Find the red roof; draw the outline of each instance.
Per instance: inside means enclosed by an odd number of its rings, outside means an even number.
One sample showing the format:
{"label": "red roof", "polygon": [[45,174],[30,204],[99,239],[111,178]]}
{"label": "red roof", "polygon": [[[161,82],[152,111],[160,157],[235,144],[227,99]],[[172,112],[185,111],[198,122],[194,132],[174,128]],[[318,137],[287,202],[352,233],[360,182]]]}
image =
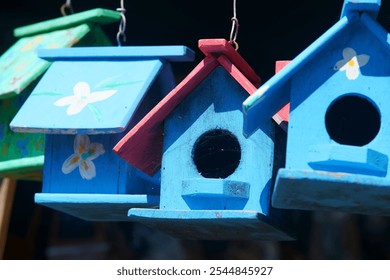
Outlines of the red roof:
{"label": "red roof", "polygon": [[134,127],[121,139],[112,150],[131,164],[147,174],[151,175],[160,169],[162,157],[163,131],[163,122],[186,97],[190,95],[193,91],[216,67],[221,66],[247,91],[249,95],[255,92],[260,85],[261,81],[255,72],[232,46],[229,42],[224,39],[205,39],[198,42],[198,47],[206,56],[189,74],[184,80],[180,83],[167,95]]}

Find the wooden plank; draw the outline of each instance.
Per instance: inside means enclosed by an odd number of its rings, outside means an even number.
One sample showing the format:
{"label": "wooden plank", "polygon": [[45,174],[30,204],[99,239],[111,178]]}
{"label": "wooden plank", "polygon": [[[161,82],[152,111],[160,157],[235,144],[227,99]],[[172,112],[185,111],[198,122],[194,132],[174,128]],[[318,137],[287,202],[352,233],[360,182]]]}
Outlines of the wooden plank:
{"label": "wooden plank", "polygon": [[[285,131],[287,132],[288,126],[289,117],[290,109],[290,103],[288,103],[280,110],[273,116],[273,118],[278,125]],[[279,60],[281,61],[276,61],[275,66],[275,73],[277,73],[280,71],[292,61],[289,60]]]}
{"label": "wooden plank", "polygon": [[87,47],[55,49],[42,49],[38,51],[39,57],[49,61],[66,60],[91,60],[95,61],[100,60],[110,60],[119,59],[122,61],[128,59],[136,59],[140,60],[153,59],[166,59],[170,61],[193,61],[195,57],[194,51],[184,46],[176,45],[178,46],[145,46],[115,47]]}
{"label": "wooden plank", "polygon": [[[78,63],[71,61],[58,61],[53,63],[25,103],[11,122],[10,126],[13,131],[17,132],[72,134],[102,134],[123,132],[150,88],[160,71],[163,65],[161,61],[157,59],[155,60],[133,61],[133,60],[120,63],[116,61],[85,61]],[[74,101],[79,102],[75,98],[75,85],[85,85],[90,97],[98,95],[103,96],[99,101],[88,103],[77,113],[69,113],[69,109],[73,104],[61,106],[54,105],[65,98],[73,98]],[[72,75],[63,76],[63,73],[72,73]],[[37,111],[37,106],[43,109]]]}
{"label": "wooden plank", "polygon": [[19,37],[32,36],[37,34],[46,33],[56,30],[64,29],[77,26],[81,24],[87,23],[96,24],[106,24],[113,23],[119,21],[121,17],[119,12],[114,11],[100,8],[90,10],[62,17],[33,24],[17,28],[14,31],[14,36]]}
{"label": "wooden plank", "polygon": [[9,224],[11,213],[15,192],[16,186],[16,181],[9,178],[3,178],[2,183],[0,189],[0,259],[4,258],[3,257],[7,238]]}
{"label": "wooden plank", "polygon": [[249,80],[247,78],[226,56],[222,55],[218,58],[218,61],[233,78],[247,91],[249,95],[253,94],[257,89],[255,85]]}
{"label": "wooden plank", "polygon": [[259,87],[261,83],[261,79],[260,78],[244,59],[232,46],[227,40],[223,39],[202,39],[204,40],[199,40],[198,45],[199,49],[207,56],[212,55],[217,56],[223,55],[227,57],[243,74],[251,83],[257,87]]}

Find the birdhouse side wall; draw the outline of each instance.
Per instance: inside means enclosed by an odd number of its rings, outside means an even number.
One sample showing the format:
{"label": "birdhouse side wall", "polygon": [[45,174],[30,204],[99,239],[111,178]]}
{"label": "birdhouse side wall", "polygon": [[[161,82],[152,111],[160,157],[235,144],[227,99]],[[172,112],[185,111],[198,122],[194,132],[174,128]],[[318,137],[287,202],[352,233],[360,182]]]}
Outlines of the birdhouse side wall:
{"label": "birdhouse side wall", "polygon": [[136,171],[127,163],[118,157],[112,150],[113,147],[123,135],[119,134],[109,134],[107,135],[47,135],[46,142],[43,188],[43,193],[84,193],[107,194],[139,194],[143,193],[144,189],[140,178],[133,176]]}
{"label": "birdhouse side wall", "polygon": [[[174,111],[165,121],[164,148],[161,173],[161,209],[199,210],[204,209],[226,209],[237,210],[247,209],[268,213],[273,157],[273,146],[271,122],[264,123],[264,130],[260,130],[247,139],[243,135],[242,131],[243,121],[241,106],[248,94],[222,67],[217,67]],[[205,175],[201,169],[208,168],[207,164],[220,165],[225,168],[224,161],[237,166],[224,175],[225,178],[218,178],[222,173],[217,172],[216,176]],[[211,132],[209,137],[201,138]],[[195,157],[200,158],[199,162]]]}
{"label": "birdhouse side wall", "polygon": [[[390,69],[389,48],[386,42],[386,38],[381,38],[359,21],[350,26],[336,37],[326,48],[310,61],[292,80],[290,121],[289,123],[286,162],[286,168],[307,170],[313,169],[336,172],[347,172],[383,176],[388,176],[388,156],[390,152],[390,146],[385,143],[390,136],[390,129],[389,125],[390,113],[387,109],[390,101],[388,91],[390,84]],[[378,132],[372,131],[376,125]]]}

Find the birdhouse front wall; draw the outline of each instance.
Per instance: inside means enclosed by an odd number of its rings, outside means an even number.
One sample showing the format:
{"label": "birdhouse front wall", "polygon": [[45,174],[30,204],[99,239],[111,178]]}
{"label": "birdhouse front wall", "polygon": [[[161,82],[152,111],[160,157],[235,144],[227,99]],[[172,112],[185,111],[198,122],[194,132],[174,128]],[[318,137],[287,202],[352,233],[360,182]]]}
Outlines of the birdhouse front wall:
{"label": "birdhouse front wall", "polygon": [[248,209],[264,213],[268,213],[270,194],[270,181],[272,174],[273,148],[271,122],[264,124],[264,128],[247,139],[242,134],[243,118],[241,110],[241,104],[249,94],[221,67],[217,67],[207,78],[196,87],[189,97],[182,102],[164,122],[164,135],[163,156],[161,172],[161,195],[160,208],[167,210],[215,210],[239,210]]}
{"label": "birdhouse front wall", "polygon": [[385,39],[380,37],[385,33],[375,33],[358,21],[339,34],[327,47],[320,52],[292,79],[291,92],[291,106],[286,161],[286,169],[319,170],[337,172],[344,172],[385,177],[388,173],[388,156],[390,152],[390,146],[386,143],[390,136],[390,113],[388,109],[390,101],[388,91],[390,84],[390,69],[389,48]]}

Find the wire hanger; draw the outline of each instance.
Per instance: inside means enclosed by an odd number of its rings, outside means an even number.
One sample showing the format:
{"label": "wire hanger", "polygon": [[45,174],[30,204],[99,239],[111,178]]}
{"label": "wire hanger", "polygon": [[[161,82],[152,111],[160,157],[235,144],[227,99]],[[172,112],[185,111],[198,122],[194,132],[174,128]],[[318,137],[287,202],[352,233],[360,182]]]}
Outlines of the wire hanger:
{"label": "wire hanger", "polygon": [[233,17],[231,18],[232,24],[230,35],[229,43],[233,45],[235,48],[235,50],[238,50],[239,46],[236,40],[237,40],[239,25],[236,8],[236,0],[233,0]]}
{"label": "wire hanger", "polygon": [[72,14],[74,13],[73,7],[71,1],[72,0],[66,0],[66,1],[60,8],[61,14],[64,16],[68,15],[67,12],[68,11],[69,11],[71,15]]}
{"label": "wire hanger", "polygon": [[115,9],[121,13],[121,20],[119,24],[119,29],[116,37],[117,39],[118,46],[122,46],[121,37],[123,40],[123,42],[126,42],[126,37],[125,33],[126,25],[126,19],[125,14],[126,10],[124,6],[124,0],[121,0],[120,3],[120,8]]}

